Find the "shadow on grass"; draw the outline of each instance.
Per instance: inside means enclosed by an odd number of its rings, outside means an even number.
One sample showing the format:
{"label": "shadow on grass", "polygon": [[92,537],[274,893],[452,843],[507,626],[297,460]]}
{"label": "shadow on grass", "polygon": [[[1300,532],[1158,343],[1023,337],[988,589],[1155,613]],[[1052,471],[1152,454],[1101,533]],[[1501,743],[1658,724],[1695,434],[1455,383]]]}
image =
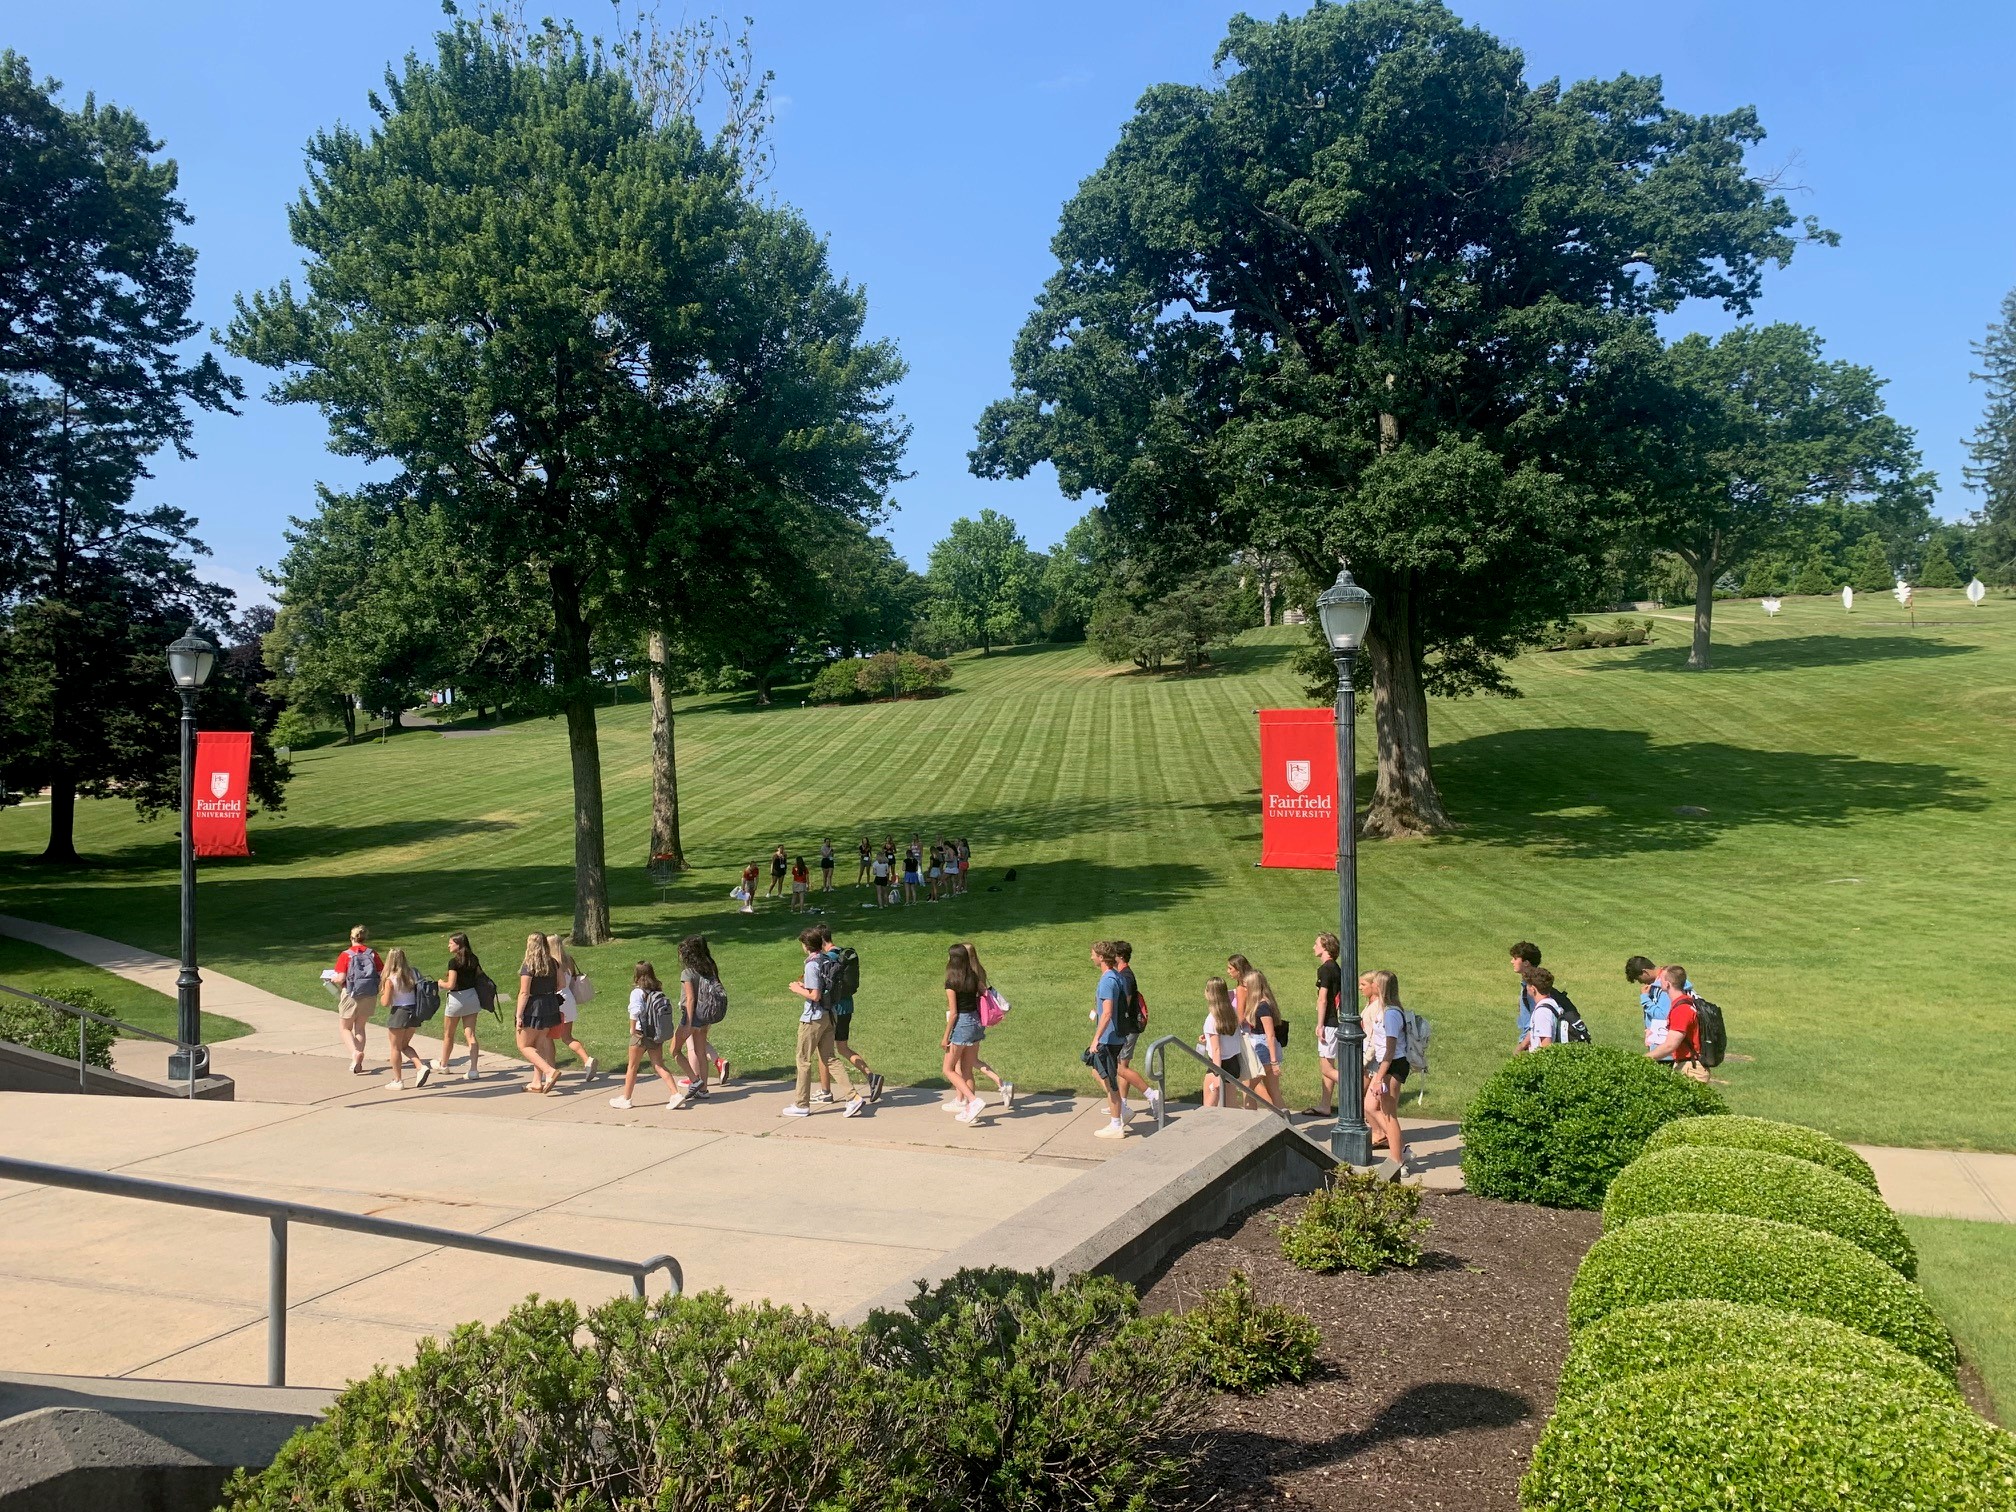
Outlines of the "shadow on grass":
{"label": "shadow on grass", "polygon": [[[515,830],[518,826],[510,821],[489,819],[433,819],[391,820],[351,825],[300,824],[254,815],[247,829],[253,855],[243,860],[228,858],[201,862],[207,887],[213,867],[225,871],[263,864],[289,864],[322,856],[339,856],[376,849],[402,848]],[[38,871],[52,879],[97,869],[179,865],[179,838],[176,815],[164,813],[149,821],[136,821],[127,837],[117,844],[94,837],[92,851],[79,866],[39,865]]]}
{"label": "shadow on grass", "polygon": [[1506,731],[1462,741],[1435,752],[1437,777],[1453,811],[1464,817],[1463,839],[1595,858],[1696,849],[1743,825],[1768,824],[1825,828],[1843,826],[1866,816],[1930,810],[1977,813],[1989,803],[1982,781],[1936,764],[1883,761],[1839,754],[1761,750],[1708,741],[1654,744],[1645,731],[1559,727]]}
{"label": "shadow on grass", "polygon": [[1719,673],[1756,673],[1884,661],[1941,659],[1973,652],[1980,648],[1907,635],[1808,635],[1773,638],[1768,632],[1755,641],[1713,644],[1710,655],[1711,664],[1706,673],[1688,673],[1686,645],[1649,646],[1629,656],[1606,655],[1583,664],[1587,671],[1681,672],[1694,677]]}

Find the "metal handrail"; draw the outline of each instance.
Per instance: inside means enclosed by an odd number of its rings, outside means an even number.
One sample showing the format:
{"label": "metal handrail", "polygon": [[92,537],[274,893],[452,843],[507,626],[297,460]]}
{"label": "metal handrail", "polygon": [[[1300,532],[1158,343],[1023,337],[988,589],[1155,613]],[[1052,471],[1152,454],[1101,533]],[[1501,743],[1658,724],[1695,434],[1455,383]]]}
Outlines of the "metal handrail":
{"label": "metal handrail", "polygon": [[295,1222],[430,1245],[630,1276],[634,1296],[644,1298],[646,1275],[663,1267],[674,1296],[683,1293],[683,1269],[675,1258],[664,1253],[639,1262],[244,1194],[0,1156],[0,1179],[265,1218],[270,1224],[267,1357],[268,1385],[286,1385],[288,1223]]}
{"label": "metal handrail", "polygon": [[1286,1109],[1275,1105],[1258,1089],[1248,1082],[1223,1070],[1181,1036],[1167,1034],[1151,1043],[1146,1056],[1147,1074],[1157,1085],[1155,1112],[1158,1132],[1164,1125],[1167,1102],[1166,1083],[1165,1047],[1174,1046],[1206,1068],[1208,1072],[1240,1087],[1262,1107],[1275,1114],[1290,1130],[1328,1155],[1327,1147],[1310,1137],[1294,1124],[1292,1117]]}
{"label": "metal handrail", "polygon": [[[123,1031],[125,1035],[147,1039],[173,1046],[179,1051],[188,1052],[195,1048],[171,1036],[167,1036],[55,999],[0,984],[0,992],[74,1015],[78,1018],[78,1059],[80,1091],[88,1091],[86,1020],[99,1022]],[[196,1077],[187,1079],[187,1099],[194,1103]]]}

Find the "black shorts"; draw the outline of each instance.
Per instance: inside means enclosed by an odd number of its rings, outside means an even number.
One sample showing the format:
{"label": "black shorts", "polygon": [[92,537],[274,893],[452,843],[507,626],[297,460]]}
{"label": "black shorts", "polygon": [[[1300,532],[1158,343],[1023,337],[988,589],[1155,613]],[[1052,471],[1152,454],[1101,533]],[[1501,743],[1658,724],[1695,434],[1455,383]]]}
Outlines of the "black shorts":
{"label": "black shorts", "polygon": [[1220,1071],[1225,1074],[1237,1078],[1243,1077],[1243,1057],[1235,1056],[1221,1060],[1217,1063]]}
{"label": "black shorts", "polygon": [[527,1030],[546,1030],[558,1026],[563,1020],[561,997],[557,994],[531,996],[527,1001],[518,1018],[518,1027]]}
{"label": "black shorts", "polygon": [[[1410,1064],[1405,1057],[1400,1057],[1390,1061],[1389,1072],[1396,1084],[1404,1084],[1410,1073],[1411,1069]],[[1376,1071],[1376,1063],[1372,1070]]]}
{"label": "black shorts", "polygon": [[849,1044],[853,1011],[842,1013],[836,1012],[833,1017],[835,1040],[836,1044]]}

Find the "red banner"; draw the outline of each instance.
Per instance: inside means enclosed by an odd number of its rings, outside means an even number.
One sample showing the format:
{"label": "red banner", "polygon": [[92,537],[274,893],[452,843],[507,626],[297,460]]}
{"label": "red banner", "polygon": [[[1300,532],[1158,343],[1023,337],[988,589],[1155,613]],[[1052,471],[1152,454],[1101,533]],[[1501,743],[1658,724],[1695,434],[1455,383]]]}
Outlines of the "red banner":
{"label": "red banner", "polygon": [[247,794],[252,737],[249,732],[222,732],[202,731],[198,733],[191,832],[195,854],[200,857],[249,856],[246,832]]}
{"label": "red banner", "polygon": [[1338,772],[1334,713],[1326,708],[1259,710],[1261,787],[1263,802],[1262,866],[1332,870],[1337,866]]}

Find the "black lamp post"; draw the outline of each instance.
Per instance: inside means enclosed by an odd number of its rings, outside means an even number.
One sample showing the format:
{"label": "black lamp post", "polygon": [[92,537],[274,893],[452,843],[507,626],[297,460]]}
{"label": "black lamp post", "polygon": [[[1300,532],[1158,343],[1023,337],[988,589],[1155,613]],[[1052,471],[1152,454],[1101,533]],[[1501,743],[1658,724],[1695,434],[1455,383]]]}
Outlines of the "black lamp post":
{"label": "black lamp post", "polygon": [[1355,724],[1352,669],[1372,613],[1372,596],[1353,582],[1347,569],[1342,569],[1335,583],[1317,597],[1317,611],[1337,669],[1337,697],[1335,718],[1340,794],[1338,817],[1338,878],[1340,965],[1344,998],[1338,1005],[1338,1109],[1330,1143],[1332,1156],[1342,1164],[1363,1169],[1372,1165],[1371,1132],[1364,1118],[1364,1030],[1357,1012],[1357,926],[1355,788]]}
{"label": "black lamp post", "polygon": [[193,821],[196,720],[195,697],[210,675],[218,650],[192,628],[166,650],[171,677],[181,697],[180,747],[181,767],[181,930],[177,1038],[186,1047],[170,1054],[169,1080],[197,1080],[209,1074],[209,1054],[201,1042],[200,985],[195,952],[195,860],[193,848]]}

